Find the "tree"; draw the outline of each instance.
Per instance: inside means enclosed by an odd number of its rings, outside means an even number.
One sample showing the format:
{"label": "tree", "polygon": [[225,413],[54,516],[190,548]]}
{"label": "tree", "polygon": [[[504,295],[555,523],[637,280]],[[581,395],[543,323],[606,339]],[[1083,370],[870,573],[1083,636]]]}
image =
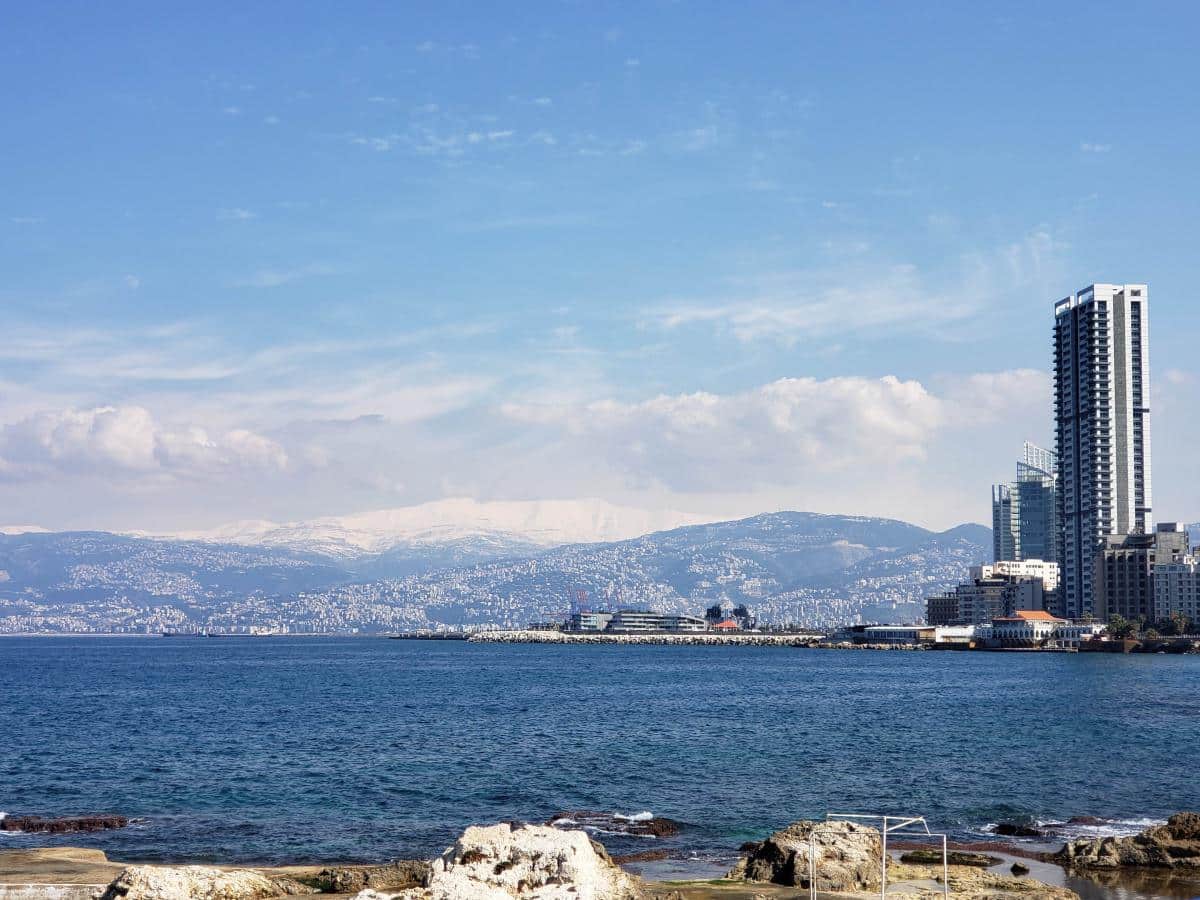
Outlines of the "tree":
{"label": "tree", "polygon": [[1109,618],[1107,630],[1110,635],[1116,638],[1125,638],[1132,637],[1135,633],[1137,629],[1137,622],[1129,620],[1118,614],[1114,614]]}

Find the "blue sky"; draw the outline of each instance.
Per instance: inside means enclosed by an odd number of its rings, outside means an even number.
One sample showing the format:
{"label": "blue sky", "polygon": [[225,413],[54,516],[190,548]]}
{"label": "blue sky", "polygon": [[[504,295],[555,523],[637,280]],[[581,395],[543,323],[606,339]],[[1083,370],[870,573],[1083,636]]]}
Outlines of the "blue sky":
{"label": "blue sky", "polygon": [[603,497],[624,504],[733,515],[783,507],[888,515],[937,526],[987,518],[988,484],[1010,476],[1023,439],[1050,442],[1049,346],[1052,301],[1094,280],[1151,284],[1156,508],[1161,518],[1198,518],[1194,256],[1198,229],[1196,8],[1189,4],[1027,4],[563,3],[515,4],[178,4],[30,4],[6,9],[0,36],[0,332],[0,524],[170,529],[248,518],[288,519],[406,505],[449,496],[502,499]]}

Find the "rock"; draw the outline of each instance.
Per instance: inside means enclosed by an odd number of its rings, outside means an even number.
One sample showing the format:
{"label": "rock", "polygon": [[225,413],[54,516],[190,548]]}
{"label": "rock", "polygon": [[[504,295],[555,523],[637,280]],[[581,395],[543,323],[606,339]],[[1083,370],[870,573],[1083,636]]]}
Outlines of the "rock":
{"label": "rock", "polygon": [[641,836],[663,837],[678,834],[682,824],[669,818],[651,816],[647,814],[635,816],[589,811],[561,812],[550,818],[545,824],[560,828],[582,828],[586,830]]}
{"label": "rock", "polygon": [[432,862],[424,892],[407,892],[401,896],[434,900],[621,900],[640,900],[643,896],[640,881],[622,871],[611,859],[602,846],[594,842],[581,830],[568,831],[548,826],[500,824],[491,827],[469,827],[449,850]]}
{"label": "rock", "polygon": [[103,815],[72,817],[45,818],[38,816],[10,816],[0,817],[0,831],[34,833],[49,833],[53,834],[87,832],[123,828],[130,822],[126,816],[112,815]]}
{"label": "rock", "polygon": [[[957,850],[947,850],[947,865],[987,868],[1002,862],[1000,858],[981,853]],[[901,862],[915,864],[940,866],[943,862],[941,850],[923,848],[906,852],[900,856]]]}
{"label": "rock", "polygon": [[1019,862],[1014,862],[1011,867],[1010,870],[1014,876],[1021,877],[1028,875],[1031,871],[1029,867]]}
{"label": "rock", "polygon": [[284,892],[273,880],[259,873],[247,870],[225,870],[201,866],[168,867],[164,866],[133,866],[124,870],[98,896],[98,900],[256,900],[281,896]]}
{"label": "rock", "polygon": [[402,860],[388,865],[376,866],[350,866],[328,867],[321,870],[314,876],[307,877],[303,881],[322,893],[358,893],[367,889],[384,890],[396,890],[423,885],[428,876],[430,864],[423,860]]}
{"label": "rock", "polygon": [[1163,825],[1151,827],[1132,837],[1108,837],[1097,839],[1078,839],[1067,843],[1056,857],[1057,861],[1072,868],[1090,869],[1144,868],[1179,869],[1200,870],[1200,813],[1182,812],[1173,816]]}
{"label": "rock", "polygon": [[[1069,889],[1056,887],[1029,878],[1017,878],[977,867],[956,867],[950,867],[948,885],[951,896],[957,900],[999,900],[1003,898],[1026,898],[1040,900],[1078,900],[1079,895]],[[900,863],[889,866],[889,885],[887,894],[889,898],[920,898],[926,900],[944,897],[941,886],[935,888],[921,885],[928,882],[941,880],[941,867],[914,866]]]}
{"label": "rock", "polygon": [[1066,823],[1068,825],[1097,826],[1106,824],[1106,820],[1097,816],[1073,816],[1068,819]]}
{"label": "rock", "polygon": [[879,885],[881,845],[880,832],[873,827],[842,821],[798,821],[773,834],[757,849],[735,866],[726,877],[791,886],[810,887],[809,862],[810,848],[815,840],[815,881],[817,889],[831,891],[860,891],[877,889]]}
{"label": "rock", "polygon": [[738,851],[741,853],[753,853],[760,849],[763,842],[759,841],[752,841],[744,843],[739,846]]}
{"label": "rock", "polygon": [[993,832],[999,835],[1014,837],[1042,837],[1046,835],[1042,830],[1031,826],[1016,823],[1006,822],[1002,822],[993,827]]}

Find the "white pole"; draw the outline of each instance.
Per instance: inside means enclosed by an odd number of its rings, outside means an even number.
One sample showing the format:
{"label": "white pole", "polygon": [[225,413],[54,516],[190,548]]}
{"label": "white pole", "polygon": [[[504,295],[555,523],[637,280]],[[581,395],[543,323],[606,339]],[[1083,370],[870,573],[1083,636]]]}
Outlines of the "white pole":
{"label": "white pole", "polygon": [[887,892],[887,843],[888,817],[884,815],[883,820],[881,851],[881,900],[886,900]]}
{"label": "white pole", "polygon": [[816,900],[815,875],[815,851],[816,843],[815,841],[816,827],[815,823],[810,831],[810,850],[809,865],[810,887],[810,900]]}
{"label": "white pole", "polygon": [[948,857],[947,838],[944,833],[942,836],[943,852],[943,868],[944,890],[944,897],[949,897],[948,878]]}

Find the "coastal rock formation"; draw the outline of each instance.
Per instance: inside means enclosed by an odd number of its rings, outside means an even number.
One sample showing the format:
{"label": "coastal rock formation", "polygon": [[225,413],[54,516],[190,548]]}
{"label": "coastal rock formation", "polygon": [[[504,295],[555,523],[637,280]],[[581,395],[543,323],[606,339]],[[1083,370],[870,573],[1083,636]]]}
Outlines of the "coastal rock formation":
{"label": "coastal rock formation", "polygon": [[678,834],[682,824],[669,818],[653,816],[649,813],[629,815],[588,811],[574,811],[555,814],[546,824],[562,829],[573,829],[582,828],[589,831],[594,831],[641,836],[663,837]]}
{"label": "coastal rock formation", "polygon": [[346,866],[326,867],[313,876],[304,878],[303,882],[323,893],[359,893],[367,889],[392,891],[423,885],[429,876],[430,864],[423,860],[401,860],[388,865],[374,866]]}
{"label": "coastal rock formation", "polygon": [[730,871],[726,877],[791,886],[810,887],[810,848],[815,845],[815,884],[820,891],[854,891],[875,890],[879,887],[881,843],[880,831],[872,827],[844,821],[798,821],[773,834]]}
{"label": "coastal rock formation", "polygon": [[13,816],[0,816],[0,831],[32,833],[49,833],[53,834],[86,832],[121,828],[127,826],[130,820],[126,816],[112,815],[104,815],[46,818],[31,815]]}
{"label": "coastal rock formation", "polygon": [[201,866],[132,866],[123,871],[98,895],[97,900],[258,900],[280,896],[284,891],[275,881],[259,873],[247,870],[225,870]]}
{"label": "coastal rock formation", "polygon": [[[565,831],[551,826],[498,824],[493,826],[468,828],[449,850],[433,862],[424,889],[404,891],[398,896],[407,900],[579,900],[642,900],[641,882],[619,869],[602,846],[594,842],[582,831]],[[378,900],[365,894],[358,895],[363,900]]]}
{"label": "coastal rock formation", "polygon": [[1067,843],[1058,855],[1057,860],[1068,867],[1084,869],[1145,868],[1180,869],[1200,869],[1200,813],[1182,812],[1171,817],[1165,825],[1151,827],[1132,837],[1107,837],[1099,839],[1078,839]]}
{"label": "coastal rock formation", "polygon": [[[1078,900],[1078,894],[1066,888],[1052,886],[1030,878],[1019,878],[968,866],[954,866],[949,869],[949,894],[957,900],[1002,900],[1006,898],[1036,898],[1040,900]],[[941,866],[926,867],[899,863],[889,866],[888,897],[930,900],[943,897],[942,886],[932,887],[928,882],[941,882]]]}
{"label": "coastal rock formation", "polygon": [[[1001,858],[982,853],[950,849],[946,854],[946,864],[952,866],[972,866],[982,868],[987,868],[1002,862]],[[900,857],[900,862],[925,865],[942,865],[942,851],[938,849],[921,848],[903,853]]]}

